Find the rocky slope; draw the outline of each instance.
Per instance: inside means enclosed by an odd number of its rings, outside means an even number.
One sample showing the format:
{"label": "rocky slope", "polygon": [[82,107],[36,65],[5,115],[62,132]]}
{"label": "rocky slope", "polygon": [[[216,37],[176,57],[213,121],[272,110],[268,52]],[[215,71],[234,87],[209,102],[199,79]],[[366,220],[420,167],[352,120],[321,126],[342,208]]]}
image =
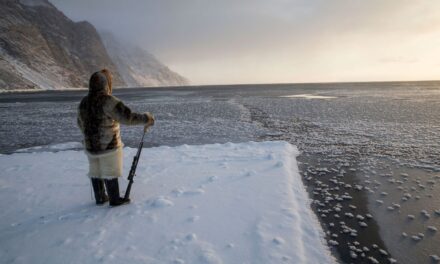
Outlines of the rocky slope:
{"label": "rocky slope", "polygon": [[115,64],[123,80],[127,86],[132,87],[159,86],[175,86],[186,85],[189,83],[187,79],[172,71],[158,60],[152,55],[139,47],[129,43],[124,43],[119,40],[109,32],[100,32],[101,38],[111,59]]}
{"label": "rocky slope", "polygon": [[105,66],[114,72],[116,86],[124,84],[114,65],[106,51],[95,28],[89,22],[73,22],[46,0],[30,1],[7,0],[9,1],[0,1],[0,89],[20,89],[39,88],[48,89],[72,87],[86,87],[88,79],[91,73]]}
{"label": "rocky slope", "polygon": [[[108,46],[112,51],[112,56],[109,55],[99,35],[93,25],[85,21],[81,22],[73,22],[47,0],[0,0],[0,90],[35,89],[52,89],[86,87],[91,73],[103,68],[107,68],[113,72],[115,87],[162,85],[180,85],[185,83],[179,79],[178,75],[173,73],[147,53],[141,56],[139,51],[127,51],[131,60],[127,60],[115,55],[121,49],[113,50],[113,45]],[[149,61],[134,60],[133,56],[138,56],[140,60],[144,58]],[[115,63],[121,63],[117,68]]]}

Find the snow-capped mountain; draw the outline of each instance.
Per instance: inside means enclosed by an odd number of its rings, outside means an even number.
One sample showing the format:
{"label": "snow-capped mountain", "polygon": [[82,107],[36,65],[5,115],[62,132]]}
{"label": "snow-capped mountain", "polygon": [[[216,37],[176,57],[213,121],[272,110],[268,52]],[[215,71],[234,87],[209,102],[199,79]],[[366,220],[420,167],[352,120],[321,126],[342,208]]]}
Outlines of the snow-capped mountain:
{"label": "snow-capped mountain", "polygon": [[141,48],[130,43],[123,42],[118,39],[110,32],[100,32],[101,38],[111,59],[115,64],[123,80],[127,86],[132,87],[157,86],[173,86],[188,85],[189,81],[171,70],[163,64],[151,54]]}
{"label": "snow-capped mountain", "polygon": [[[0,90],[35,89],[53,89],[87,87],[88,79],[92,73],[103,68],[107,68],[113,72],[115,87],[165,85],[179,85],[186,84],[183,78],[172,72],[158,61],[151,55],[138,49],[133,50],[116,48],[124,45],[108,45],[112,55],[110,56],[94,26],[87,21],[77,22],[72,21],[47,0],[9,0],[0,2]],[[130,55],[124,60],[117,55],[121,50]],[[137,61],[132,56],[138,56]],[[116,62],[122,64],[116,66]]]}

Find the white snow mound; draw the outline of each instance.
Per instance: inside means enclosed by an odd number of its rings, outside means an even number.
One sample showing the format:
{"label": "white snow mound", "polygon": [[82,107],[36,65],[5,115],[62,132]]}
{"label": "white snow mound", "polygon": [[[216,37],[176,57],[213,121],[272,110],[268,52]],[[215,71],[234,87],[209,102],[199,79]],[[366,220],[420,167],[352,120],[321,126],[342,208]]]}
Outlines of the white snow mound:
{"label": "white snow mound", "polygon": [[[324,240],[324,234],[311,209],[309,200],[298,171],[296,160],[299,151],[287,142],[235,143],[195,146],[163,147],[144,149],[140,160],[131,195],[132,203],[121,207],[95,206],[91,198],[91,188],[87,177],[88,163],[83,151],[73,151],[22,153],[0,156],[0,198],[2,205],[0,212],[0,259],[2,263],[232,263],[335,263]],[[124,148],[124,171],[126,176],[136,149]],[[121,178],[121,195],[125,190],[126,180]]]}

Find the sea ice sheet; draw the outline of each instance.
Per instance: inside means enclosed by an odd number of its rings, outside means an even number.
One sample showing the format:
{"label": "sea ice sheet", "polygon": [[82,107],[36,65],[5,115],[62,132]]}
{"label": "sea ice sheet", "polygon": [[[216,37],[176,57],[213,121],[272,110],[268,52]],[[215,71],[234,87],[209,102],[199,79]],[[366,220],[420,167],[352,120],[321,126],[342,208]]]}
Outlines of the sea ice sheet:
{"label": "sea ice sheet", "polygon": [[[0,214],[0,261],[6,263],[166,263],[333,263],[333,259],[323,237],[323,232],[310,208],[310,203],[298,171],[296,160],[298,150],[287,142],[274,142],[202,145],[198,146],[161,147],[145,149],[142,154],[132,191],[133,202],[129,205],[113,208],[95,206],[90,197],[89,181],[86,177],[87,161],[84,152],[71,150],[52,152],[18,153],[0,156],[0,197],[3,205]],[[127,173],[136,149],[124,148],[124,172]],[[122,187],[126,185],[126,180],[120,180]]]}

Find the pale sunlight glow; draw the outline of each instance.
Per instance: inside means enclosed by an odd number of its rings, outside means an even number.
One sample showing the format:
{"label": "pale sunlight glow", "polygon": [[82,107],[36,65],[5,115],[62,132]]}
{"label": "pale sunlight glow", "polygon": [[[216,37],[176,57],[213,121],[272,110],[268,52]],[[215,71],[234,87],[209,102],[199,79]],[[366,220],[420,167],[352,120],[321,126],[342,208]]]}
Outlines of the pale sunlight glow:
{"label": "pale sunlight glow", "polygon": [[209,1],[191,0],[185,1],[177,0],[149,1],[141,0],[80,0],[76,1],[54,0],[53,3],[74,20],[89,20],[100,29],[111,30],[117,35],[135,43],[154,54],[172,69],[189,78],[193,84],[270,83],[362,81],[419,80],[440,79],[440,1],[432,0],[417,1],[405,0],[378,0],[364,1],[342,0],[329,1],[319,0],[275,0],[271,1],[257,0],[221,0]]}

